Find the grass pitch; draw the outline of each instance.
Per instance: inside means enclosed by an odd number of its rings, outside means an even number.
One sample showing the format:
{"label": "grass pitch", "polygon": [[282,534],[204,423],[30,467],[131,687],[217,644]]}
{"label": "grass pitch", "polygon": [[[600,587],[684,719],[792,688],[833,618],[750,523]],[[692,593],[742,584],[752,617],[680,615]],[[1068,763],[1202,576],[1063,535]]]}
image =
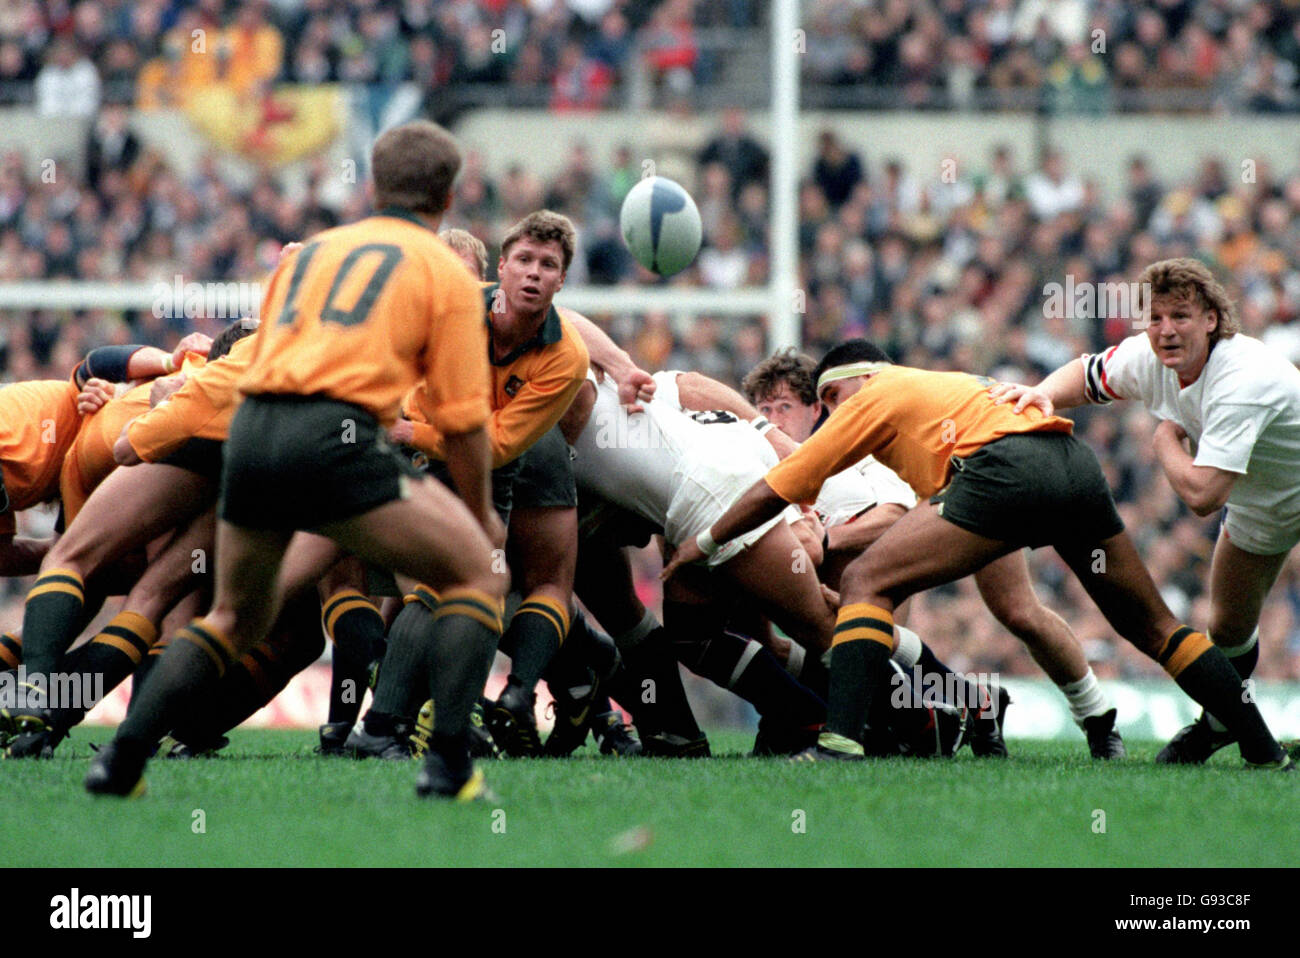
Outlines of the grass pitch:
{"label": "grass pitch", "polygon": [[92,799],[81,790],[91,742],[107,741],[110,729],[78,730],[53,761],[0,763],[0,854],[9,866],[979,866],[1295,866],[1300,858],[1300,823],[1294,814],[1300,776],[1243,771],[1233,747],[1202,768],[1154,767],[1155,743],[1130,743],[1130,760],[1106,767],[1089,761],[1084,743],[1011,742],[1010,761],[975,760],[967,750],[955,761],[883,760],[851,765],[795,766],[780,760],[742,758],[752,738],[735,732],[710,735],[717,758],[702,761],[618,760],[598,756],[590,745],[570,759],[484,763],[497,803],[460,806],[418,800],[413,793],[416,764],[324,758],[313,755],[314,731],[238,731],[220,758],[150,763],[147,796],[132,803]]}

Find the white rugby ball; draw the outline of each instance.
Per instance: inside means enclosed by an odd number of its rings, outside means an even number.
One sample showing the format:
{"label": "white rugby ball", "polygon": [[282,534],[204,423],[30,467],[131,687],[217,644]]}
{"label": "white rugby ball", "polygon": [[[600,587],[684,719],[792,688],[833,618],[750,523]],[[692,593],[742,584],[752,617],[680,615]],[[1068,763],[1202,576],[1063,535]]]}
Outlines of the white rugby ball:
{"label": "white rugby ball", "polygon": [[642,266],[662,276],[672,276],[690,265],[700,248],[702,237],[702,221],[697,207],[691,196],[675,181],[662,177],[645,177],[631,189],[623,201],[620,217],[621,234],[630,252]]}

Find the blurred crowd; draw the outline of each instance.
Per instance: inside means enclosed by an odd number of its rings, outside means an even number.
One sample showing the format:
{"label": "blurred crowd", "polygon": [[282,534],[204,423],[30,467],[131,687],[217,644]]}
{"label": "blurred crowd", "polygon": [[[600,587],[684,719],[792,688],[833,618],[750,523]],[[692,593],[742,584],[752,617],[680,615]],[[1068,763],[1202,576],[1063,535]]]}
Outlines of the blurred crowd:
{"label": "blurred crowd", "polygon": [[[428,94],[453,92],[472,84],[508,87],[560,109],[589,109],[619,103],[615,91],[632,63],[675,97],[686,97],[715,70],[713,46],[700,44],[700,28],[764,31],[767,5],[750,0],[462,0],[55,0],[15,0],[0,6],[0,103],[33,102],[46,114],[91,116],[101,96],[149,107],[183,104],[189,93],[218,81],[251,96],[271,82],[394,84],[411,81]],[[1142,5],[1113,0],[812,0],[804,5],[804,31],[799,41],[806,84],[887,95],[895,106],[1021,108],[1028,104],[1064,111],[1164,108],[1288,111],[1300,108],[1300,9],[1285,0],[1156,0]]]}
{"label": "blurred crowd", "polygon": [[0,6],[0,103],[32,102],[47,115],[92,116],[101,98],[149,108],[184,105],[190,94],[216,83],[228,84],[238,95],[257,96],[271,83],[416,84],[429,94],[479,83],[544,94],[555,109],[594,108],[605,104],[634,54],[652,78],[681,92],[690,91],[702,64],[695,33],[700,26],[750,27],[761,5],[749,0],[712,4],[686,0],[552,0],[548,3],[498,0],[182,0],[15,0]]}

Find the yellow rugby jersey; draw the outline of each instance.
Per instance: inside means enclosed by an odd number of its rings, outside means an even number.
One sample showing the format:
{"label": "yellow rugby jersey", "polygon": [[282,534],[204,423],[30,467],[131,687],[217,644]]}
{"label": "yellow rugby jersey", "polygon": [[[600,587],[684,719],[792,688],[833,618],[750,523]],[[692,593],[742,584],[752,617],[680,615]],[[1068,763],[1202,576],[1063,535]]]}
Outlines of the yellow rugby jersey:
{"label": "yellow rugby jersey", "polygon": [[224,441],[240,399],[239,384],[247,372],[254,353],[257,333],[236,341],[229,353],[188,374],[185,383],[167,400],[135,419],[128,428],[127,437],[132,449],[144,462],[157,462],[168,457],[192,437]]}
{"label": "yellow rugby jersey", "polygon": [[824,480],[870,455],[893,470],[924,499],[948,485],[952,469],[952,457],[966,458],[988,443],[1005,435],[1034,432],[1072,432],[1072,421],[1056,416],[1045,416],[1034,406],[1017,415],[1009,404],[996,405],[987,392],[994,381],[962,372],[936,372],[892,365],[869,377],[859,391],[842,404],[806,442],[766,474],[766,482],[777,494],[791,503],[813,503]]}
{"label": "yellow rugby jersey", "polygon": [[[494,469],[507,464],[527,450],[563,416],[586,377],[589,361],[587,349],[574,328],[552,304],[538,334],[508,355],[501,357],[491,356],[491,338],[488,334],[488,348],[492,382],[492,411],[487,423]],[[431,456],[443,458],[443,433],[424,410],[427,397],[422,385],[413,389],[403,402],[403,412],[415,423],[412,445]],[[485,309],[489,314],[484,329],[490,328],[490,309],[499,284],[484,284],[482,291]]]}
{"label": "yellow rugby jersey", "polygon": [[113,455],[113,446],[127,424],[136,417],[149,411],[151,381],[131,389],[124,395],[107,403],[93,414],[83,419],[74,443],[64,459],[59,482],[60,497],[64,510],[65,525],[70,524],[95,488],[117,465]]}
{"label": "yellow rugby jersey", "polygon": [[479,288],[459,258],[434,232],[403,211],[387,211],[359,222],[324,231],[278,265],[263,300],[256,353],[240,389],[246,394],[319,395],[363,407],[386,426],[396,420],[402,398],[419,382],[426,388],[423,409],[440,432],[465,433],[484,425],[489,413],[490,386],[486,361],[487,340]]}
{"label": "yellow rugby jersey", "polygon": [[11,534],[15,528],[14,514],[56,497],[61,466],[77,435],[81,420],[76,401],[79,390],[70,380],[20,382],[0,388],[0,469],[4,491],[0,493],[0,534]]}

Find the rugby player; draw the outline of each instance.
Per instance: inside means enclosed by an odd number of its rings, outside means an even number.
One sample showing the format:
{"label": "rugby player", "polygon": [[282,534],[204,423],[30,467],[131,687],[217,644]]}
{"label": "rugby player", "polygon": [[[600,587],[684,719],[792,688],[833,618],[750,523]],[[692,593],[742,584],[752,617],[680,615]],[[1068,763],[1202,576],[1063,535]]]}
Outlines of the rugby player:
{"label": "rugby player", "polygon": [[[1034,388],[1002,384],[991,390],[998,402],[1014,401],[1017,412],[1034,405],[1046,414],[1087,403],[1108,404],[1116,400],[1137,399],[1160,420],[1153,438],[1154,452],[1177,495],[1200,517],[1224,510],[1210,570],[1210,621],[1206,634],[1227,656],[1244,685],[1259,659],[1259,621],[1262,605],[1300,534],[1300,372],[1279,353],[1240,331],[1235,305],[1208,268],[1197,260],[1182,258],[1149,264],[1139,278],[1142,290],[1150,290],[1148,327],[1108,350],[1067,363]],[[1180,731],[1156,758],[1161,763],[1201,763],[1234,740],[1234,733],[1218,715],[1206,711]]]}
{"label": "rugby player", "polygon": [[[523,597],[500,644],[513,663],[505,690],[486,715],[498,745],[510,755],[540,755],[533,705],[534,686],[569,632],[577,538],[576,499],[568,448],[556,425],[588,372],[588,352],[572,324],[551,302],[564,281],[576,245],[576,232],[568,218],[544,209],[529,215],[506,232],[498,265],[500,282],[482,286],[492,383],[491,412],[486,428],[492,451],[494,506],[510,530],[506,554],[516,579],[512,588]],[[403,731],[418,703],[420,648],[439,601],[436,589],[416,588],[394,623],[374,701],[362,724],[349,737],[347,747],[359,754],[402,755]],[[390,431],[391,438],[412,448],[421,460],[432,461],[431,472],[447,481],[442,432],[420,412],[421,385],[404,402],[405,415]],[[475,248],[474,269],[483,267]]]}
{"label": "rugby player", "polygon": [[[893,635],[893,610],[912,593],[965,576],[1024,546],[1053,545],[1119,634],[1158,661],[1183,689],[1234,732],[1248,767],[1294,771],[1295,765],[1272,736],[1253,702],[1242,700],[1237,676],[1228,658],[1202,634],[1177,621],[1162,600],[1124,528],[1094,454],[1071,435],[1072,423],[1032,408],[1017,414],[988,395],[992,381],[962,373],[928,371],[893,365],[875,345],[859,339],[835,348],[817,366],[818,395],[832,413],[820,429],[741,497],[719,520],[681,548],[663,572],[668,579],[685,564],[707,559],[728,543],[781,513],[792,502],[813,502],[825,480],[872,453],[927,499],[894,524],[844,571],[832,656],[827,728],[815,746],[797,756],[806,761],[862,758],[862,745],[856,739],[874,695],[885,684]],[[1105,559],[1104,572],[1094,572],[1097,549]]]}
{"label": "rugby player", "polygon": [[[1042,604],[1034,591],[1023,549],[988,564],[973,576],[983,601],[997,620],[1025,644],[1038,664],[1064,694],[1075,722],[1084,731],[1093,757],[1103,759],[1124,757],[1123,742],[1115,728],[1116,710],[1099,685],[1076,637],[1063,619]],[[842,569],[917,503],[915,492],[872,456],[824,482],[815,504],[827,534],[823,579],[833,588],[838,588]],[[790,350],[776,354],[753,369],[741,384],[757,411],[798,443],[808,439],[825,411],[815,392],[814,360]],[[1009,696],[999,688],[999,702],[992,715],[978,715],[972,726],[972,748],[977,754],[1006,755],[1000,730]],[[924,645],[919,657],[927,671],[954,674]]]}
{"label": "rugby player", "polygon": [[[216,562],[216,595],[210,613],[176,635],[137,696],[138,700],[112,742],[92,763],[85,785],[93,794],[138,795],[149,751],[162,733],[181,724],[187,701],[218,680],[229,665],[263,638],[276,616],[279,595],[266,584],[275,581],[295,530],[314,530],[366,561],[428,583],[440,592],[429,682],[439,713],[438,726],[417,781],[417,794],[468,800],[486,795],[483,779],[468,754],[465,725],[500,638],[505,577],[492,570],[493,549],[504,540],[504,528],[491,506],[487,340],[481,295],[455,255],[436,235],[460,161],[459,147],[447,132],[427,121],[414,121],[386,131],[374,144],[371,166],[377,215],[325,231],[280,263],[267,288],[252,364],[240,387],[245,396],[231,424],[222,475]],[[442,434],[446,462],[460,497],[416,471],[389,446],[382,430],[396,419],[402,397],[419,380],[427,385],[421,409]]]}

